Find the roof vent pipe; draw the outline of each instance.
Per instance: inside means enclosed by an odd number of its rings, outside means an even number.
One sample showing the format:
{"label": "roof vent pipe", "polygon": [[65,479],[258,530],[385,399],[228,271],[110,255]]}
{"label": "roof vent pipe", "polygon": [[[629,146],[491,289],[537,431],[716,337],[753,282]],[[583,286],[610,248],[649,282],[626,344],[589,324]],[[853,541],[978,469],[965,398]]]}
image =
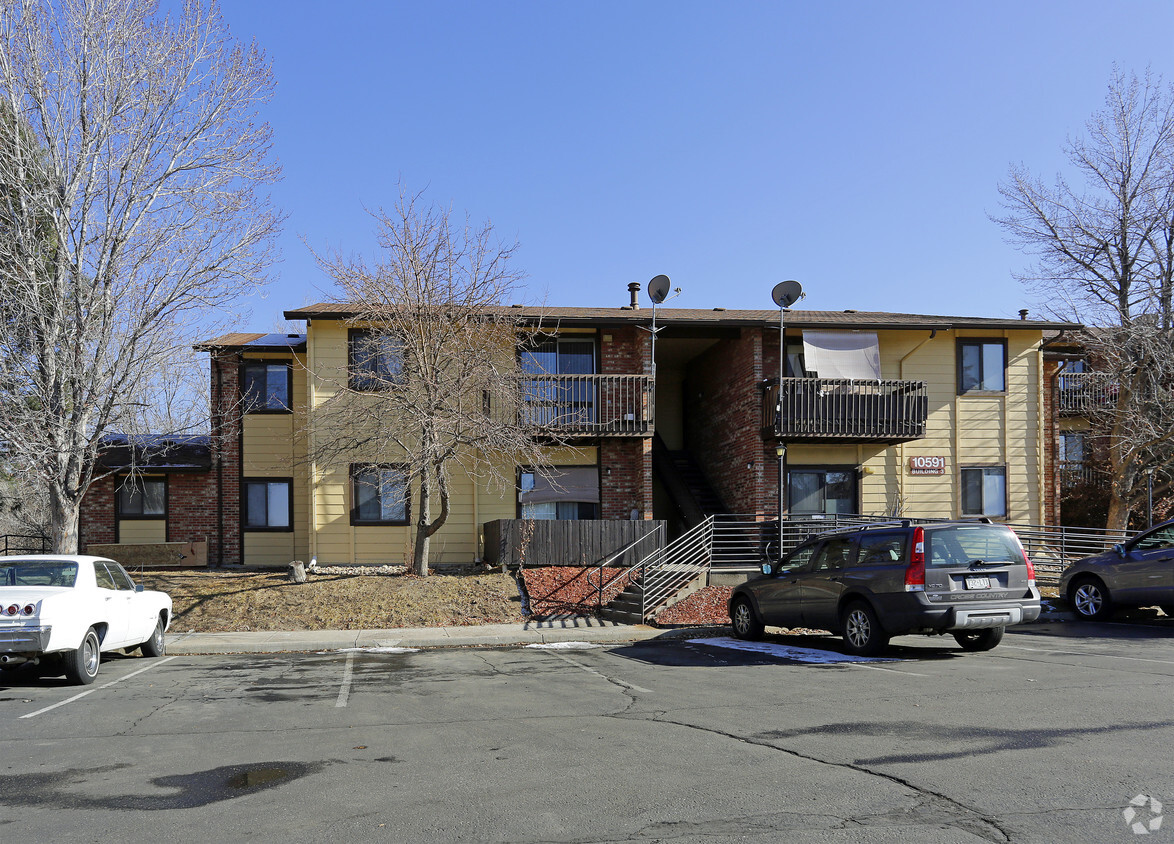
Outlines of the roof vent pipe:
{"label": "roof vent pipe", "polygon": [[1021,320],[1026,320],[1029,312],[1028,309],[1019,309],[1019,316]]}
{"label": "roof vent pipe", "polygon": [[628,284],[628,289],[631,299],[629,307],[631,309],[639,309],[638,295],[642,286],[639,282],[632,282]]}

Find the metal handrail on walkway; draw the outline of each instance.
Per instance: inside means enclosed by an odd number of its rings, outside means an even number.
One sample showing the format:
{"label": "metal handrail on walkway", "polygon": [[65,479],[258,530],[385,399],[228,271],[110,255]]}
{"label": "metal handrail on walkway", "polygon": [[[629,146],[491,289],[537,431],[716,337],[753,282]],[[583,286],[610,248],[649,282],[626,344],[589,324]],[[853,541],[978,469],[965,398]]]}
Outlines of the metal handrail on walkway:
{"label": "metal handrail on walkway", "polygon": [[646,620],[653,616],[660,607],[687,585],[710,568],[712,556],[713,526],[714,520],[711,516],[663,548],[655,552],[639,564],[642,570],[641,583],[642,617]]}
{"label": "metal handrail on walkway", "polygon": [[[638,538],[606,558],[587,575],[587,584],[592,586],[591,579],[593,574],[598,576],[598,582],[596,586],[597,598],[597,610],[602,610],[604,589],[603,570],[613,565],[616,560],[622,559],[624,555],[651,538],[659,536],[664,530],[664,525],[657,525],[652,531]],[[644,564],[644,559],[630,567],[626,576],[630,583],[634,574],[641,569]]]}

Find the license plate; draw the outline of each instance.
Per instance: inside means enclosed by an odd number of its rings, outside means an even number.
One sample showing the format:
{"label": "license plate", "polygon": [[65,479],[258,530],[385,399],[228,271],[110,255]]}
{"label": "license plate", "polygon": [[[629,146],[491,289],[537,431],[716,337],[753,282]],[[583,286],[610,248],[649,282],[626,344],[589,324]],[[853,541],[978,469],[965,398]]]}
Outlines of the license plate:
{"label": "license plate", "polygon": [[990,580],[988,576],[967,576],[965,579],[965,589],[989,589],[991,585]]}

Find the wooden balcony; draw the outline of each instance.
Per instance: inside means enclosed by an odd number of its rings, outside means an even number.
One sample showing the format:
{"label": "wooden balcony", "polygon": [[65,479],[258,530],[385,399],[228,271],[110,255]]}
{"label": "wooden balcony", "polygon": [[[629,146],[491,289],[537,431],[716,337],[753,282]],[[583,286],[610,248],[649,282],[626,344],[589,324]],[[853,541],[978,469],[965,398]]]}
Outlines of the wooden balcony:
{"label": "wooden balcony", "polygon": [[893,444],[925,437],[928,412],[928,395],[926,382],[892,380],[870,381],[840,379],[788,378],[783,380],[781,399],[777,379],[769,383],[764,391],[763,427],[776,437],[789,442],[828,443],[873,442]]}
{"label": "wooden balcony", "polygon": [[1116,384],[1108,380],[1103,374],[1095,373],[1062,373],[1058,376],[1057,409],[1061,416],[1084,416],[1099,410],[1111,409],[1116,405],[1118,390]]}
{"label": "wooden balcony", "polygon": [[589,374],[585,375],[521,375],[519,382],[521,396],[519,414],[523,424],[549,430],[562,436],[592,436],[643,437],[653,434],[655,421],[653,380],[650,376]]}

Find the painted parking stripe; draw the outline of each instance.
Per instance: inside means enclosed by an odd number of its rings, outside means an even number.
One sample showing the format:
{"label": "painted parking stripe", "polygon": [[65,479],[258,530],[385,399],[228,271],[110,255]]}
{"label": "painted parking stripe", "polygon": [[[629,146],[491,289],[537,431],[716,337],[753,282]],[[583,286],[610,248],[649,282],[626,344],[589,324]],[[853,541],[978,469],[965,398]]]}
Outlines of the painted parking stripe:
{"label": "painted parking stripe", "polygon": [[129,679],[175,659],[174,656],[155,661],[149,665],[113,681],[104,684],[73,696],[67,699],[34,712],[21,716],[20,719],[29,719],[66,705],[85,697],[97,691],[109,688],[125,680]]}
{"label": "painted parking stripe", "polygon": [[897,661],[890,658],[875,658],[847,655],[832,651],[826,651],[765,642],[749,642],[727,637],[688,640],[688,644],[697,644],[768,655],[790,660],[813,664],[861,663],[890,662]]}

